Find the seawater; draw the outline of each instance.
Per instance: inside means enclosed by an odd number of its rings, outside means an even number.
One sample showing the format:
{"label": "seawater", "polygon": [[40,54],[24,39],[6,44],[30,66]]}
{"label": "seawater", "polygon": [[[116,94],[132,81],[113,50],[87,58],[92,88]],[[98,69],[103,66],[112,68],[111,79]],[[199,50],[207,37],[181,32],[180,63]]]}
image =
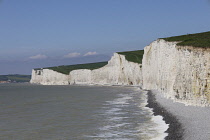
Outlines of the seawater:
{"label": "seawater", "polygon": [[0,84],[0,139],[3,140],[113,140],[148,140],[152,139],[157,140],[162,140],[167,134],[163,132],[169,127],[163,121],[161,116],[153,116],[153,111],[149,108],[145,107],[147,103],[147,96],[145,92],[135,87],[116,87],[94,86],[48,86],[25,84]]}

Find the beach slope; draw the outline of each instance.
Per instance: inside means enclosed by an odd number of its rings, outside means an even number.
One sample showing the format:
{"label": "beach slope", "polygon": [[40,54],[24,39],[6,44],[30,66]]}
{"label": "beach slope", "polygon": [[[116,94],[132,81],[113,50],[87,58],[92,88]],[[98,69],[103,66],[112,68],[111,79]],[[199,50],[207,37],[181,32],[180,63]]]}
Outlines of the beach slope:
{"label": "beach slope", "polygon": [[[173,138],[177,140],[179,139],[190,140],[210,140],[210,118],[209,116],[210,112],[210,108],[208,107],[190,106],[186,106],[182,103],[174,102],[170,99],[163,98],[163,94],[154,90],[153,90],[148,94],[152,94],[148,96],[152,96],[155,97],[155,102],[163,109],[162,112],[163,112],[162,116],[163,116],[165,121],[170,124],[169,128],[173,130],[168,130],[169,136],[169,137]],[[171,119],[167,117],[171,115],[172,116]],[[163,115],[167,113],[170,114],[170,115]],[[168,122],[165,120],[169,119],[169,121]],[[158,112],[156,111],[154,110],[154,112]]]}

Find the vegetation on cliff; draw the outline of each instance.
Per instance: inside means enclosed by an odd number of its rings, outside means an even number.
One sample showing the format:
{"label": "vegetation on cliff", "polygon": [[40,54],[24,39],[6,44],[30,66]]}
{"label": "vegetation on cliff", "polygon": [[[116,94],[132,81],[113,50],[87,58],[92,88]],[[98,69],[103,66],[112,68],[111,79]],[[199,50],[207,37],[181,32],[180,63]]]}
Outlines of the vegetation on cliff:
{"label": "vegetation on cliff", "polygon": [[[50,69],[56,71],[60,73],[67,74],[69,74],[69,72],[74,70],[81,69],[87,69],[91,70],[100,68],[108,64],[108,62],[99,62],[95,63],[89,63],[85,64],[69,65],[65,65],[53,67],[48,67],[43,69]],[[34,69],[37,70],[39,69]]]}
{"label": "vegetation on cliff", "polygon": [[13,74],[15,75],[11,74],[13,75],[0,75],[0,81],[4,81],[17,82],[29,82],[31,78],[31,75],[23,75]]}
{"label": "vegetation on cliff", "polygon": [[133,62],[142,64],[142,60],[144,52],[144,50],[138,50],[134,51],[130,51],[122,52],[117,52],[117,53],[125,56],[126,60]]}
{"label": "vegetation on cliff", "polygon": [[163,39],[166,41],[173,42],[173,41],[177,41],[180,42],[176,45],[183,46],[190,46],[197,47],[206,48],[210,48],[210,31],[208,32],[198,33],[194,34],[190,34],[178,36],[171,37],[165,38],[160,38]]}
{"label": "vegetation on cliff", "polygon": [[[74,70],[81,69],[87,69],[92,70],[100,68],[108,64],[108,62],[99,62],[95,63],[80,64],[74,65],[64,65],[60,66],[50,67],[42,68],[45,69],[49,69],[59,72],[59,73],[68,74],[72,71]],[[135,51],[118,52],[117,52],[118,54],[125,55],[126,60],[137,63],[142,63],[142,61],[144,50],[137,50]],[[36,70],[40,70],[40,68],[36,68],[38,69],[34,69]]]}

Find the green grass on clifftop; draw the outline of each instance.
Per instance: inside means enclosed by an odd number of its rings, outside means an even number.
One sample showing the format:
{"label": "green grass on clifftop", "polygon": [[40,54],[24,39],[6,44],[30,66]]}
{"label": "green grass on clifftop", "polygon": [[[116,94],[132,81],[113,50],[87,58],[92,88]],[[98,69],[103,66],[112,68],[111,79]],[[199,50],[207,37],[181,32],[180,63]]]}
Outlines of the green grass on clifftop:
{"label": "green grass on clifftop", "polygon": [[12,74],[10,75],[0,75],[0,81],[6,81],[10,80],[12,82],[29,82],[31,78],[31,75],[22,75],[16,74]]}
{"label": "green grass on clifftop", "polygon": [[181,41],[176,45],[183,46],[190,46],[197,47],[206,48],[210,48],[210,31],[208,32],[199,33],[193,34],[189,34],[185,35],[177,36],[166,38],[161,38],[164,39],[166,41],[172,42],[175,41]]}
{"label": "green grass on clifftop", "polygon": [[100,68],[108,64],[108,62],[99,62],[95,63],[89,63],[85,64],[69,65],[65,65],[53,67],[48,67],[43,69],[50,69],[56,71],[60,73],[67,74],[69,74],[69,72],[74,70],[81,69],[87,69],[91,70]]}
{"label": "green grass on clifftop", "polygon": [[137,50],[135,51],[120,52],[117,52],[118,54],[125,55],[126,60],[137,63],[141,63],[140,64],[142,63],[143,53],[144,55],[144,50]]}
{"label": "green grass on clifftop", "polygon": [[[100,68],[108,64],[108,62],[99,62],[95,63],[80,64],[74,65],[64,65],[60,66],[50,67],[42,68],[45,69],[50,69],[56,71],[60,73],[66,74],[68,75],[71,71],[79,69],[87,69],[91,70]],[[142,63],[142,61],[144,50],[138,50],[134,51],[120,52],[118,52],[118,54],[125,55],[126,60],[137,63]],[[40,70],[40,68],[36,69],[33,70]]]}

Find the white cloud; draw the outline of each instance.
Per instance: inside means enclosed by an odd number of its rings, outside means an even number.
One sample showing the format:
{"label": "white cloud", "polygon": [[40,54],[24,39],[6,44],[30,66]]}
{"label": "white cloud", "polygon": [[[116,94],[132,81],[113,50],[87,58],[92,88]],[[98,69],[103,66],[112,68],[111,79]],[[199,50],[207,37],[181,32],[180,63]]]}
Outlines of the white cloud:
{"label": "white cloud", "polygon": [[31,59],[46,59],[48,57],[45,55],[39,54],[34,56],[28,57]]}
{"label": "white cloud", "polygon": [[83,55],[85,56],[96,55],[98,53],[96,52],[87,52],[87,53]]}
{"label": "white cloud", "polygon": [[64,58],[71,58],[80,56],[80,53],[74,52],[75,53],[70,53],[66,55],[64,55]]}

